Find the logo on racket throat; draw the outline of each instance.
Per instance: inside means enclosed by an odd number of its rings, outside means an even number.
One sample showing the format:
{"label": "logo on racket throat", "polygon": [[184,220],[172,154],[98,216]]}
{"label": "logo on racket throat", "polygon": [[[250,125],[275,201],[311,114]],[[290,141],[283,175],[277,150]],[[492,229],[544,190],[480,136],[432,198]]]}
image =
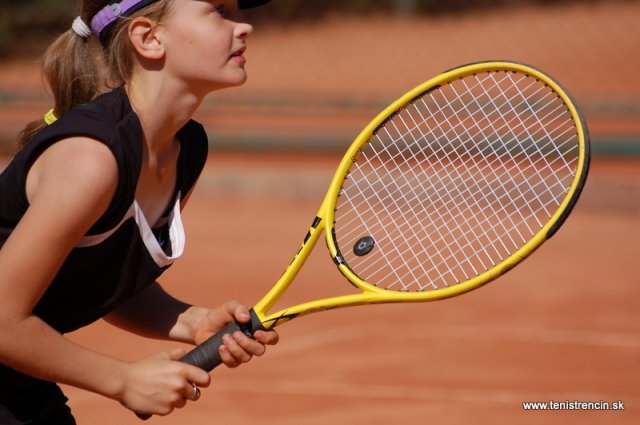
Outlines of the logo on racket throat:
{"label": "logo on racket throat", "polygon": [[375,240],[370,236],[366,236],[359,239],[355,244],[353,248],[353,252],[358,256],[364,256],[370,253],[373,248],[374,248],[375,244]]}

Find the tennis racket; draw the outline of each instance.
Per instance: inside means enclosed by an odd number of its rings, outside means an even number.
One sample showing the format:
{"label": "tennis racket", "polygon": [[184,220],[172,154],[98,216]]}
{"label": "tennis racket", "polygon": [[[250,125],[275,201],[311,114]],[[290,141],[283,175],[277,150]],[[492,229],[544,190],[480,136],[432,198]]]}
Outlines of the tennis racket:
{"label": "tennis racket", "polygon": [[[568,93],[553,79],[539,70],[520,63],[493,61],[470,64],[452,69],[414,88],[389,106],[367,125],[352,144],[341,161],[326,195],[301,246],[282,276],[269,291],[251,310],[252,321],[247,324],[231,323],[180,360],[210,371],[221,363],[218,350],[222,336],[240,330],[251,336],[256,330],[272,328],[309,313],[341,307],[379,303],[432,301],[463,294],[496,279],[518,264],[557,232],[572,210],[586,181],[590,156],[588,132],[580,112]],[[360,292],[311,301],[268,313],[293,281],[323,234],[331,258],[340,272]]]}

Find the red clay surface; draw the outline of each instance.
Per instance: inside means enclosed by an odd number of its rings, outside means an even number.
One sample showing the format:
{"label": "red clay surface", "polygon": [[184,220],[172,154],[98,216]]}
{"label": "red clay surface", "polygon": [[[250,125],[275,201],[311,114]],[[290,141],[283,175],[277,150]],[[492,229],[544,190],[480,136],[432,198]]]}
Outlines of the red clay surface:
{"label": "red clay surface", "polygon": [[[270,349],[266,356],[236,370],[214,370],[213,383],[200,400],[165,418],[153,417],[149,424],[306,425],[465,423],[520,424],[640,424],[640,325],[638,321],[640,213],[640,161],[612,161],[596,158],[582,199],[559,233],[513,271],[482,289],[453,299],[426,304],[371,306],[325,312],[296,320],[280,328],[281,344]],[[337,114],[322,108],[259,108],[258,113],[225,107],[225,100],[288,97],[313,101],[331,98],[391,100],[409,88],[447,68],[479,59],[506,58],[532,63],[554,74],[578,99],[639,99],[640,85],[637,74],[640,2],[621,2],[615,5],[557,7],[545,14],[503,12],[464,18],[387,22],[380,19],[331,22],[308,28],[267,29],[252,36],[248,53],[251,79],[245,88],[219,94],[224,107],[207,107],[199,117],[209,129],[224,133],[238,127],[264,133],[329,131],[354,135],[371,117],[370,111]],[[216,305],[232,298],[250,305],[259,299],[283,271],[303,238],[341,156],[216,154],[211,159],[185,213],[188,241],[185,255],[161,280],[173,294],[192,302]],[[83,345],[125,359],[134,359],[175,346],[171,343],[144,340],[99,323],[69,336]],[[287,298],[289,303],[352,290],[336,271],[321,242]],[[115,402],[81,390],[66,388],[79,425],[141,424],[135,415]],[[41,85],[35,62],[0,66],[0,89],[41,96]],[[50,107],[46,101],[0,104],[0,131],[11,134]],[[523,411],[522,401],[624,401],[625,411]],[[588,117],[591,130],[603,134],[638,134],[638,120],[621,117]]]}
{"label": "red clay surface", "polygon": [[[450,300],[424,304],[356,307],[311,315],[280,327],[281,343],[259,359],[236,370],[214,370],[212,387],[204,391],[203,399],[167,417],[150,419],[157,424],[211,423],[240,424],[386,424],[392,421],[408,424],[431,422],[454,424],[479,420],[496,424],[636,424],[640,418],[640,329],[637,306],[640,295],[638,272],[638,241],[640,237],[640,161],[604,161],[594,161],[587,187],[574,213],[557,235],[513,271],[484,288]],[[184,215],[189,240],[185,255],[161,280],[172,293],[191,302],[214,305],[233,298],[250,305],[261,297],[289,262],[310,224],[339,157],[220,154],[212,156]],[[69,336],[87,347],[131,360],[174,346],[170,343],[141,339],[100,322]],[[350,286],[338,273],[320,243],[286,299],[289,303],[352,291]],[[138,418],[115,402],[74,388],[66,389],[80,424],[138,424]],[[624,401],[626,411],[523,411],[522,401]]]}
{"label": "red clay surface", "polygon": [[[311,315],[280,327],[281,343],[242,368],[214,370],[212,387],[204,391],[203,399],[165,418],[153,418],[151,423],[164,424],[349,424],[428,423],[453,424],[479,421],[500,424],[636,424],[640,418],[640,326],[637,320],[637,301],[640,297],[637,242],[640,238],[640,162],[595,162],[582,202],[558,234],[512,272],[484,288],[450,300],[424,304],[356,307]],[[171,292],[195,303],[216,303],[235,298],[249,305],[258,300],[283,271],[307,230],[339,158],[217,155],[211,158],[206,172],[185,213],[188,236],[187,254],[162,279]],[[320,244],[292,288],[291,302],[351,291]],[[174,346],[170,343],[141,340],[100,323],[71,336],[75,341],[125,359],[133,359]],[[115,402],[69,387],[72,406],[81,424],[138,424],[138,420]],[[522,401],[624,401],[626,411],[523,411]],[[636,201],[615,198],[607,202],[607,192],[624,191]]]}

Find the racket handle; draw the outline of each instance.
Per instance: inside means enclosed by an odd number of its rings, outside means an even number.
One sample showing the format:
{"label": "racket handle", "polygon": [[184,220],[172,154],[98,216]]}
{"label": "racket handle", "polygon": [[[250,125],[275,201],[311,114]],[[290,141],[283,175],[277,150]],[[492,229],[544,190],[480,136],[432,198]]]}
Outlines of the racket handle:
{"label": "racket handle", "polygon": [[[196,347],[180,359],[181,362],[198,367],[208,372],[211,371],[222,363],[219,352],[219,347],[224,344],[222,342],[223,335],[232,334],[239,330],[251,338],[256,331],[265,329],[255,312],[251,308],[250,313],[251,320],[247,323],[232,322],[228,324],[208,339]],[[136,413],[137,417],[142,420],[148,420],[152,415],[148,414]]]}
{"label": "racket handle", "polygon": [[216,367],[222,363],[219,352],[219,347],[224,344],[222,342],[223,335],[232,334],[239,330],[252,339],[254,334],[257,330],[265,330],[260,320],[252,308],[250,311],[250,321],[247,323],[232,322],[228,324],[215,334],[192,350],[180,359],[180,361],[200,368],[208,372],[212,371]]}

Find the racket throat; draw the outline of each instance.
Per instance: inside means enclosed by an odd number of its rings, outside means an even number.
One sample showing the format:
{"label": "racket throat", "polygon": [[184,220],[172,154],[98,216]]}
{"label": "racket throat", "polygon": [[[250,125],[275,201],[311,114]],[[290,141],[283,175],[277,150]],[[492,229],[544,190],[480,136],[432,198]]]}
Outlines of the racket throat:
{"label": "racket throat", "polygon": [[[270,290],[253,308],[258,315],[262,317],[262,321],[268,329],[274,326],[273,322],[266,322],[264,320],[268,313],[285,292],[296,277],[312,251],[319,238],[323,233],[324,227],[323,218],[318,214],[314,219],[300,247],[282,275]],[[283,319],[275,323],[289,320]]]}

